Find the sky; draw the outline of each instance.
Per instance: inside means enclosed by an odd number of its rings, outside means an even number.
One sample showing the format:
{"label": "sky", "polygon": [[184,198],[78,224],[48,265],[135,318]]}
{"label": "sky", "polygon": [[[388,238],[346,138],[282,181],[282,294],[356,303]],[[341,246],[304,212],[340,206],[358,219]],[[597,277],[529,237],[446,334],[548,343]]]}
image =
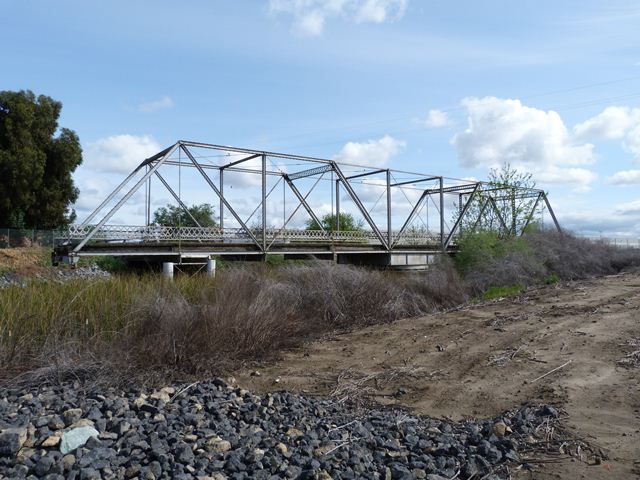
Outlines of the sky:
{"label": "sky", "polygon": [[[174,1],[0,0],[0,90],[28,89],[63,102],[60,125],[77,131],[83,145],[84,163],[73,175],[81,193],[75,207],[82,220],[138,162],[180,139],[322,157],[346,162],[462,178],[485,179],[490,169],[506,163],[531,175],[547,192],[561,225],[582,234],[640,238],[640,3],[626,0],[537,1],[333,0],[204,0]],[[193,194],[193,201],[218,202],[186,176],[178,187]],[[238,183],[235,195],[242,211],[250,213],[251,186]],[[140,212],[141,195],[135,195],[132,208],[114,221],[130,224]],[[157,198],[155,207],[171,199],[166,195]]]}

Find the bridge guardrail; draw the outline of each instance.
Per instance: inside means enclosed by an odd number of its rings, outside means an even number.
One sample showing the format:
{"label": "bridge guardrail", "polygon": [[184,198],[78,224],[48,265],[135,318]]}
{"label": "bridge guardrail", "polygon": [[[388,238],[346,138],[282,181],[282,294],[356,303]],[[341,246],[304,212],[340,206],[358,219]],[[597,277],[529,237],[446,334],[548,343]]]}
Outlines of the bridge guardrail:
{"label": "bridge guardrail", "polygon": [[[144,226],[108,225],[100,228],[92,237],[92,241],[135,243],[185,241],[203,241],[228,242],[246,241],[251,238],[243,228],[198,227],[173,227],[153,225]],[[315,241],[336,243],[352,243],[381,244],[374,232],[365,230],[353,231],[331,231],[296,229],[266,229],[267,242],[311,242]],[[434,233],[414,234],[405,232],[396,244],[405,246],[416,245],[438,245],[440,241],[440,235]],[[66,231],[60,233],[56,240],[60,243],[65,241],[82,240],[93,230],[94,226],[90,225],[70,225]],[[258,228],[250,231],[259,239],[262,235],[262,230]],[[394,241],[398,238],[398,232],[393,232]],[[386,238],[387,232],[383,231],[380,233]]]}

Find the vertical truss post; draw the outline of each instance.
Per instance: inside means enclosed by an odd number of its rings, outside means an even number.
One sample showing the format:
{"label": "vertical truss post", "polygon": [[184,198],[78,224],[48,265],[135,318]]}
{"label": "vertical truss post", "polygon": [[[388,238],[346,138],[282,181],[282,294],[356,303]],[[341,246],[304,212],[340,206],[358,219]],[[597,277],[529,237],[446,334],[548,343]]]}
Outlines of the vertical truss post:
{"label": "vertical truss post", "polygon": [[516,197],[516,193],[517,193],[515,188],[511,188],[511,213],[512,217],[511,222],[511,235],[515,236],[517,233],[517,220]]}
{"label": "vertical truss post", "polygon": [[[463,207],[463,201],[462,199],[463,195],[464,194],[460,193],[458,195],[458,215],[460,215],[462,211]],[[460,232],[462,233],[462,225],[460,228]]]}
{"label": "vertical truss post", "polygon": [[335,220],[336,226],[336,232],[340,232],[340,187],[339,189],[340,184],[340,180],[338,178],[336,181],[335,196],[336,194],[336,216]]}
{"label": "vertical truss post", "polygon": [[266,232],[267,228],[266,221],[267,210],[266,205],[266,199],[267,195],[266,190],[267,187],[266,182],[266,165],[267,157],[263,153],[262,158],[262,169],[261,173],[262,181],[262,190],[261,194],[262,198],[262,238],[263,250],[265,254],[265,258],[266,260],[267,242],[267,236]]}
{"label": "vertical truss post", "polygon": [[391,198],[391,172],[388,168],[386,171],[386,179],[387,211],[387,240],[389,251],[392,247],[393,238],[392,227],[392,221]]}
{"label": "vertical truss post", "polygon": [[445,241],[444,224],[445,226],[444,217],[444,191],[443,178],[441,175],[439,178],[439,196],[440,230],[440,238],[441,250],[444,251],[446,250]]}
{"label": "vertical truss post", "polygon": [[551,216],[553,221],[556,228],[559,233],[562,233],[562,230],[557,219],[553,210],[548,200],[546,193],[542,192],[543,197],[548,210]]}
{"label": "vertical truss post", "polygon": [[[147,181],[145,196],[146,223],[146,226],[149,226],[151,222],[151,214],[150,210],[151,204],[150,206],[151,200],[150,201],[151,195],[151,176]],[[146,167],[146,171],[148,172],[149,168],[148,164]]]}
{"label": "vertical truss post", "polygon": [[224,170],[220,167],[219,174],[219,188],[221,196],[219,200],[219,218],[220,216],[219,224],[222,231],[224,232],[224,202],[221,200],[224,195]]}

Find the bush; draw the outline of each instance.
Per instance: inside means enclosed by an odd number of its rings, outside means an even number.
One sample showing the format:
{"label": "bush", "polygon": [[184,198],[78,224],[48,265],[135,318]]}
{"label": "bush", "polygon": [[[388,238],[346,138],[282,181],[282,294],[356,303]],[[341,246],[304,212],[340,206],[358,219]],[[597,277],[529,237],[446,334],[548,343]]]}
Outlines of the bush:
{"label": "bush", "polygon": [[392,321],[455,305],[466,298],[456,271],[443,259],[443,267],[409,276],[325,263],[286,266],[279,268],[264,266],[228,267],[215,278],[178,276],[173,283],[165,281],[160,277],[125,275],[102,280],[76,281],[61,284],[50,282],[31,282],[25,287],[8,287],[0,292],[0,362],[3,366],[0,377],[10,378],[25,370],[49,369],[53,365],[97,374],[85,365],[101,365],[101,375],[110,380],[147,379],[159,374],[165,380],[184,375],[219,374],[236,367],[238,362],[268,359],[278,355],[285,349],[298,346],[312,338],[334,331]]}
{"label": "bush", "polygon": [[520,237],[515,238],[511,237],[502,239],[492,232],[482,232],[467,235],[460,241],[460,250],[456,255],[456,266],[462,274],[471,294],[481,295],[492,287],[502,287],[516,285],[550,284],[563,280],[574,280],[615,273],[627,268],[640,266],[640,250],[618,248],[604,243],[576,237],[569,233],[530,228]]}

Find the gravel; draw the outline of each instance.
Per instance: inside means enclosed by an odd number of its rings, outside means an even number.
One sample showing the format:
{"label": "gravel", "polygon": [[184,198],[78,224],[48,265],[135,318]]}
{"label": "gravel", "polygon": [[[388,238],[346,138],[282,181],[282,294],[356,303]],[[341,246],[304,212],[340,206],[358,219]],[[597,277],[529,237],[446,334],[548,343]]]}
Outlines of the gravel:
{"label": "gravel", "polygon": [[458,423],[410,415],[400,410],[361,410],[327,400],[280,392],[258,396],[217,379],[185,386],[145,392],[134,390],[125,392],[112,389],[86,390],[76,383],[53,387],[44,386],[28,390],[0,389],[0,478],[93,479],[248,479],[350,479],[359,478],[386,479],[499,478],[499,465],[518,462],[518,450],[541,424],[558,415],[553,407],[526,407],[495,418]]}
{"label": "gravel", "polygon": [[[70,269],[53,268],[48,272],[44,273],[35,273],[33,276],[34,279],[48,281],[48,280],[59,281],[69,281],[79,279],[109,278],[111,275],[108,271],[102,270],[97,264],[89,264],[91,265]],[[12,272],[0,273],[0,289],[11,286],[15,286],[26,287],[28,279]]]}

